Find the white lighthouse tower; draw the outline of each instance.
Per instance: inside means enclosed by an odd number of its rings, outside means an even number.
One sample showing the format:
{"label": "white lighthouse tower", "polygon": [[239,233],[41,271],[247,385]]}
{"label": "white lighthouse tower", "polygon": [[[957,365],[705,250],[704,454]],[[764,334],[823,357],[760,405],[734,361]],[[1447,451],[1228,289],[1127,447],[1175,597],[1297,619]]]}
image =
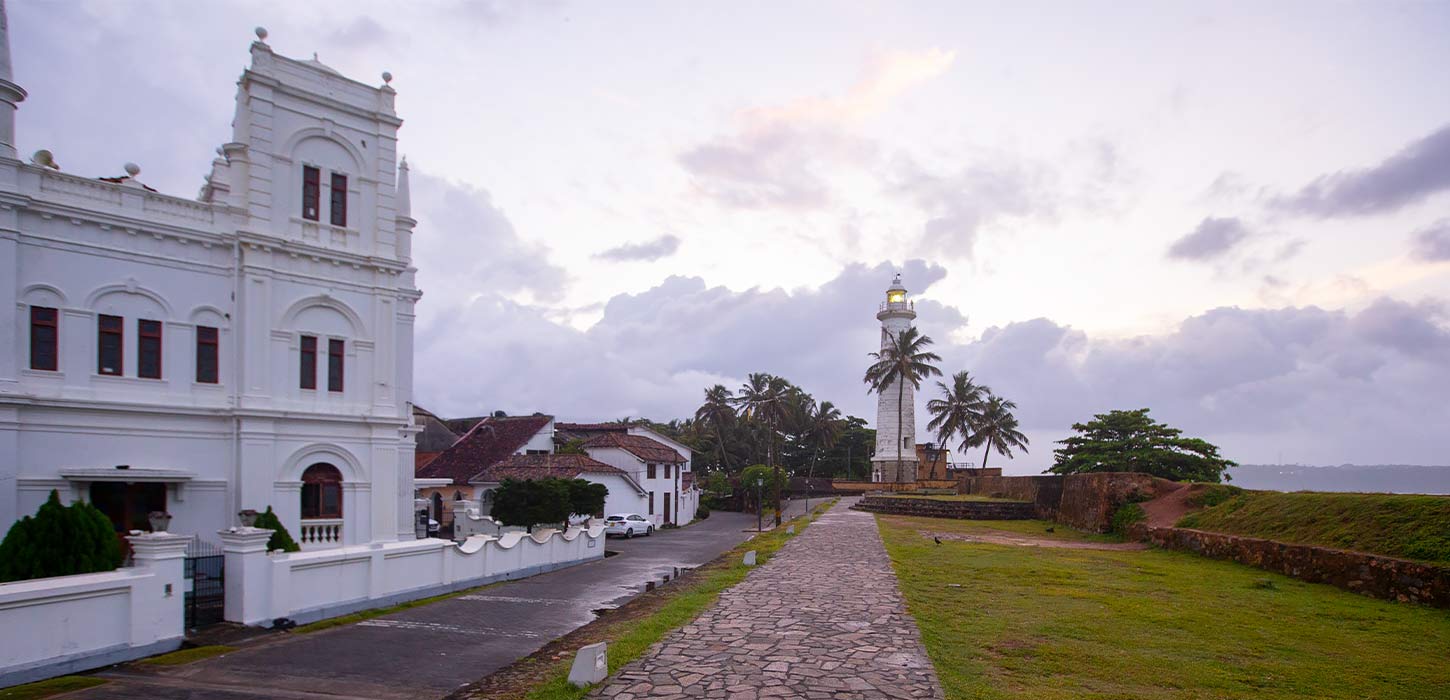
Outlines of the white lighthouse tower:
{"label": "white lighthouse tower", "polygon": [[[900,387],[893,383],[878,393],[878,410],[876,424],[876,445],[873,457],[873,482],[915,482],[917,472],[915,441],[914,388],[909,382]],[[913,302],[907,299],[907,292],[898,273],[886,293],[886,300],[880,306],[876,317],[881,323],[881,345],[883,350],[891,340],[909,328],[916,317]]]}

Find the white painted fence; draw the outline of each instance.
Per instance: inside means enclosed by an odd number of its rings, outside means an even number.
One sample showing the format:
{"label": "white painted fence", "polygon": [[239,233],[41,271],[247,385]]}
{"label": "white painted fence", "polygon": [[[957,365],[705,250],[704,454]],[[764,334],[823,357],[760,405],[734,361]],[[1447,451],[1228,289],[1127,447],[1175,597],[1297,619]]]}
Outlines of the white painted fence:
{"label": "white painted fence", "polygon": [[[225,559],[225,620],[265,626],[282,617],[301,623],[450,592],[500,580],[519,578],[604,557],[603,526],[594,527],[506,533],[499,537],[474,536],[459,544],[435,538],[291,553],[268,553],[265,549],[271,530],[238,527],[220,533]],[[131,536],[135,566],[110,572],[0,584],[0,688],[179,649],[184,635],[184,556],[189,537],[161,533]]]}
{"label": "white painted fence", "polygon": [[458,544],[439,539],[366,545],[286,554],[265,552],[269,530],[238,528],[220,533],[226,558],[225,620],[251,625],[269,625],[279,617],[302,623],[458,590],[499,580],[519,578],[604,557],[603,526],[589,528],[547,529],[530,534],[515,531],[498,537],[477,535]]}
{"label": "white painted fence", "polygon": [[184,556],[190,538],[164,533],[131,536],[135,566],[110,572],[58,577],[0,584],[0,688],[170,651],[180,647],[183,638]]}

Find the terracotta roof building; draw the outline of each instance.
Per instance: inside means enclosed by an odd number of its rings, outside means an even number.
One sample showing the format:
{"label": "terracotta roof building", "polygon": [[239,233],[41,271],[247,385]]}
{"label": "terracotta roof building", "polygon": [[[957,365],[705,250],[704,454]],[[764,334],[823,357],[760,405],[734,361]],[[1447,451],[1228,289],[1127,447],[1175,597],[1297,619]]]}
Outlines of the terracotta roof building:
{"label": "terracotta roof building", "polygon": [[565,454],[521,455],[515,454],[487,467],[469,479],[470,483],[499,483],[506,479],[529,480],[543,478],[557,478],[572,479],[587,475],[612,475],[627,477],[625,471],[593,459],[586,455]]}
{"label": "terracotta roof building", "polygon": [[434,459],[417,470],[416,476],[422,478],[450,478],[455,485],[463,485],[481,471],[521,451],[554,421],[551,415],[534,415],[515,417],[491,417],[480,420],[466,433]]}
{"label": "terracotta roof building", "polygon": [[612,432],[597,435],[584,443],[584,449],[613,447],[622,449],[647,462],[680,464],[686,461],[678,452],[664,444],[643,436]]}

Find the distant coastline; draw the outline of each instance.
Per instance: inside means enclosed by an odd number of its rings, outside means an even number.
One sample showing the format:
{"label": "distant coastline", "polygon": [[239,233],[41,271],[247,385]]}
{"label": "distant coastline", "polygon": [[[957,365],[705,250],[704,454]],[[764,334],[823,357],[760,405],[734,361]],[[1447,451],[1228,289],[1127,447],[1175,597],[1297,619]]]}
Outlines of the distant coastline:
{"label": "distant coastline", "polygon": [[[1358,465],[1320,466],[1289,464],[1278,465],[1244,464],[1229,470],[1232,485],[1255,490],[1389,493],[1450,494],[1450,466],[1398,465]],[[1012,476],[1023,476],[1041,473],[1033,469],[1008,465],[1003,473]]]}

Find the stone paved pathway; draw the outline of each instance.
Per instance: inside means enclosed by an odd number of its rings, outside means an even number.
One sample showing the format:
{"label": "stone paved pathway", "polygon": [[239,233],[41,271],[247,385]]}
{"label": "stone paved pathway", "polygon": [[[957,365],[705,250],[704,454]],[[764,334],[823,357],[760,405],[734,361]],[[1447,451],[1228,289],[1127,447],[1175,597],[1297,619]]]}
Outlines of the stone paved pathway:
{"label": "stone paved pathway", "polygon": [[672,633],[618,673],[590,696],[615,700],[650,698],[724,698],[728,700],[871,698],[942,698],[938,680],[921,642],[914,620],[908,615],[872,514],[849,510],[849,499],[844,499],[740,584],[722,594],[717,602],[692,623]]}

